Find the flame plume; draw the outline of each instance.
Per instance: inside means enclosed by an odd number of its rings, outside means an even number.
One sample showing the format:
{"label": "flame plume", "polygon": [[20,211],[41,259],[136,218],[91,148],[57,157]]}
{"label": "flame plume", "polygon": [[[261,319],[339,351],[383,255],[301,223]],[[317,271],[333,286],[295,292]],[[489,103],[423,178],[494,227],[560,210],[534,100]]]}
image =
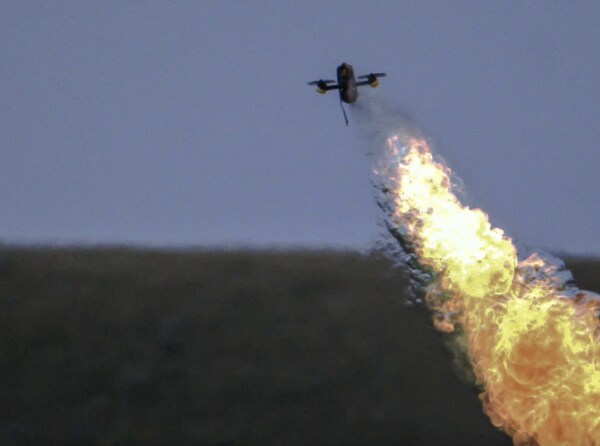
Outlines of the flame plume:
{"label": "flame plume", "polygon": [[379,187],[385,196],[388,228],[411,254],[420,268],[431,274],[425,289],[425,300],[434,313],[434,325],[439,331],[460,333],[476,378],[483,390],[480,396],[485,411],[494,425],[511,435],[516,445],[600,445],[600,357],[599,298],[594,293],[582,291],[560,280],[557,267],[535,253],[519,261],[514,243],[501,229],[492,227],[486,214],[478,209],[471,209],[460,202],[453,190],[450,170],[432,156],[425,139],[400,134],[388,139],[385,160],[377,171]]}

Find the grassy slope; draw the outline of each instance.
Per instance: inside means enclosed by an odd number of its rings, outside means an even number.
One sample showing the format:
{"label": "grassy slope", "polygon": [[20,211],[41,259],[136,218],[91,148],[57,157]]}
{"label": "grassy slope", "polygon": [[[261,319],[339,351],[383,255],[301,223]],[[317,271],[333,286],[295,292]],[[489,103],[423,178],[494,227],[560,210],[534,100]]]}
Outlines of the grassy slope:
{"label": "grassy slope", "polygon": [[[0,444],[192,444],[215,445],[241,444],[446,445],[510,445],[511,441],[491,426],[481,410],[476,390],[456,377],[441,335],[434,331],[424,310],[402,306],[405,281],[384,262],[349,253],[169,252],[118,250],[33,250],[7,249],[0,262]],[[570,262],[580,287],[600,291],[598,261]]]}

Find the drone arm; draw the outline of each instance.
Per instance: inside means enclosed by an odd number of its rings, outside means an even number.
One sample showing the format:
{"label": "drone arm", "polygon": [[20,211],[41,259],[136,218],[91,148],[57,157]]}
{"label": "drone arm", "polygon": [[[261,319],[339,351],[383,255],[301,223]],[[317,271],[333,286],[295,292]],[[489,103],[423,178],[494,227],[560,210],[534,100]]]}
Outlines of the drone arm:
{"label": "drone arm", "polygon": [[367,80],[364,81],[362,81],[356,82],[356,86],[361,86],[370,85],[373,83]]}
{"label": "drone arm", "polygon": [[324,89],[327,91],[332,90],[336,90],[340,88],[340,86],[336,84],[334,85],[326,85],[328,86]]}
{"label": "drone arm", "polygon": [[337,85],[330,85],[326,86],[322,85],[317,85],[317,87],[316,91],[321,94],[325,94],[327,91],[332,90],[339,89],[339,86]]}
{"label": "drone arm", "polygon": [[384,73],[371,73],[368,75],[363,75],[358,77],[358,79],[365,79],[356,83],[357,86],[361,86],[370,85],[370,86],[375,88],[375,87],[379,86],[379,80],[377,80],[381,77],[385,77],[387,75]]}
{"label": "drone arm", "polygon": [[340,87],[338,84],[330,85],[336,81],[330,80],[320,80],[318,81],[313,81],[308,83],[308,85],[312,85],[317,86],[317,92],[324,94],[328,91],[331,90],[339,89]]}

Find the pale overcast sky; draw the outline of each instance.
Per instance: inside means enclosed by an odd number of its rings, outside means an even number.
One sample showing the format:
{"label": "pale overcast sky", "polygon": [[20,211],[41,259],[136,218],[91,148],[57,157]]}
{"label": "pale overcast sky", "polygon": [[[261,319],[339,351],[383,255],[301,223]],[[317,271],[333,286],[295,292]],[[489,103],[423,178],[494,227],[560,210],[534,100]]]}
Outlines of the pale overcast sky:
{"label": "pale overcast sky", "polygon": [[345,128],[335,95],[318,96],[306,81],[332,77],[342,60],[353,64],[357,72],[384,71],[389,75],[373,93],[408,112],[457,174],[463,179],[472,204],[482,208],[511,235],[535,246],[575,253],[599,254],[600,76],[600,3],[569,1],[319,1],[291,2],[203,1],[193,2],[23,1],[0,2],[0,46],[2,57],[0,92],[0,243],[126,243],[150,245],[309,246],[366,247],[375,239],[377,212],[369,182],[369,166],[356,125]]}

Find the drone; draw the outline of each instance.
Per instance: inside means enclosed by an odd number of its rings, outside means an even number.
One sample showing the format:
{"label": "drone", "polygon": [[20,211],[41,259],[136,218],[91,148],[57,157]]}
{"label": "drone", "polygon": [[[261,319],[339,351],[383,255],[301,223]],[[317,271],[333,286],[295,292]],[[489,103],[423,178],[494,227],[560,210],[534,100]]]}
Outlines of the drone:
{"label": "drone", "polygon": [[371,73],[367,75],[358,76],[359,81],[356,80],[353,67],[346,63],[342,63],[337,69],[337,84],[335,80],[321,80],[309,82],[308,85],[314,85],[317,87],[316,91],[321,94],[325,94],[329,90],[338,90],[340,97],[340,103],[345,121],[347,127],[349,122],[343,104],[344,102],[350,104],[356,102],[358,95],[358,87],[369,85],[374,88],[379,86],[379,78],[387,76],[385,73]]}

